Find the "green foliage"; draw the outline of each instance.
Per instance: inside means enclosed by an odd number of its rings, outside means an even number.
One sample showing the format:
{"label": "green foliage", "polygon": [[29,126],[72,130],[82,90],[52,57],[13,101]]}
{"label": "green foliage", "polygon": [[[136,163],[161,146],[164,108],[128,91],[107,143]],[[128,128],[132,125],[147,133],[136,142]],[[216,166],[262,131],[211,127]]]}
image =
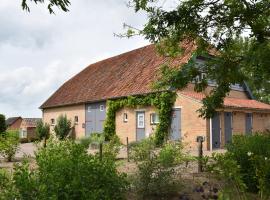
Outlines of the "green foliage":
{"label": "green foliage", "polygon": [[122,145],[118,136],[116,135],[114,135],[109,142],[104,143],[103,148],[103,157],[106,157],[108,159],[116,160],[117,156],[119,153],[121,146]]}
{"label": "green foliage", "polygon": [[128,185],[125,174],[118,173],[114,161],[105,157],[101,162],[98,156],[88,155],[85,148],[81,145],[69,140],[54,142],[49,142],[46,148],[40,148],[36,154],[36,163],[37,167],[32,169],[27,161],[15,167],[12,181],[15,191],[8,199],[14,199],[14,195],[16,195],[16,199],[23,200],[23,199],[32,200],[37,199],[41,200],[54,199],[72,200],[73,199],[91,199],[95,200],[104,199],[124,199],[125,192]]}
{"label": "green foliage", "polygon": [[[268,158],[270,158],[270,134],[258,134],[260,133],[249,136],[234,136],[232,143],[228,145],[227,149],[231,154],[233,159],[237,161],[237,162],[241,167],[241,174],[243,174],[243,182],[247,185],[248,191],[255,192],[262,190],[261,192],[265,192],[264,187],[269,184],[270,180],[270,174],[269,164]],[[263,187],[263,181],[265,184]]]}
{"label": "green foliage", "polygon": [[212,162],[209,162],[206,168],[208,172],[214,174],[217,178],[221,179],[224,184],[222,190],[222,199],[241,199],[245,198],[246,185],[245,184],[243,180],[243,174],[241,173],[241,169],[236,160],[235,161],[230,153],[222,154],[215,154],[215,152],[212,156]]}
{"label": "green foliage", "polygon": [[12,179],[11,175],[8,171],[4,169],[0,169],[0,200],[15,199],[16,197],[14,190],[14,188],[12,183]]}
{"label": "green foliage", "polygon": [[11,162],[13,157],[14,157],[19,147],[19,135],[18,131],[14,131],[10,130],[11,131],[6,131],[5,134],[0,136],[0,155],[1,155],[8,160],[7,161]]}
{"label": "green foliage", "polygon": [[105,140],[104,134],[98,133],[92,133],[90,136],[84,137],[79,140],[80,144],[82,144],[87,150],[91,144],[91,147],[99,148],[98,147],[99,144],[103,144]]}
{"label": "green foliage", "polygon": [[72,129],[71,124],[71,120],[68,120],[66,115],[64,116],[65,115],[60,115],[57,120],[57,122],[54,128],[54,130],[56,134],[57,137],[61,140],[65,139],[67,137],[71,130]]}
{"label": "green foliage", "polygon": [[131,158],[136,162],[144,161],[145,160],[150,159],[151,155],[151,152],[154,151],[155,147],[154,137],[150,137],[146,139],[143,139],[142,141],[135,143],[134,142],[131,146],[130,144],[131,154]]}
{"label": "green foliage", "polygon": [[[134,29],[134,35],[139,34],[157,45],[159,52],[167,56],[175,57],[181,54],[188,43],[194,46],[193,57],[202,56],[210,58],[205,66],[195,67],[193,58],[177,72],[168,70],[161,77],[162,84],[159,85],[166,88],[171,87],[178,89],[182,89],[197,76],[200,71],[207,75],[202,82],[196,82],[195,91],[203,91],[207,85],[207,80],[215,80],[217,83],[217,88],[208,96],[203,101],[204,106],[199,110],[202,116],[207,118],[212,116],[216,109],[223,106],[223,99],[230,90],[231,84],[248,82],[253,90],[256,97],[269,103],[269,85],[270,73],[269,69],[270,39],[269,1],[265,0],[248,1],[246,0],[230,0],[226,1],[222,0],[191,0],[179,1],[172,7],[168,10],[163,1],[159,0],[132,0],[133,5],[136,12],[143,10],[148,14],[148,20],[144,26],[143,30],[138,30]],[[242,36],[249,34],[247,38],[243,39]],[[126,26],[130,29],[131,26]]]}
{"label": "green foliage", "polygon": [[154,141],[150,138],[151,139],[146,139],[136,146],[132,147],[132,159],[136,162],[138,167],[138,171],[134,178],[134,183],[137,193],[144,198],[148,199],[152,197],[160,197],[158,198],[168,197],[176,192],[179,188],[180,180],[176,173],[174,167],[179,164],[184,162],[184,155],[182,151],[183,147],[179,142],[179,144],[175,143],[166,144],[160,149],[156,149]]}
{"label": "green foliage", "polygon": [[6,120],[4,115],[0,114],[0,134],[4,133],[5,132],[7,127],[6,126]]}
{"label": "green foliage", "polygon": [[[47,7],[50,13],[50,14],[54,14],[54,10],[53,7],[55,7],[55,6],[62,10],[62,11],[67,12],[69,11],[68,8],[70,4],[70,1],[68,0],[49,0]],[[21,3],[23,10],[27,10],[25,11],[30,12],[30,9],[28,5],[28,0],[22,0],[22,3]],[[36,4],[41,3],[45,3],[45,1],[43,0],[32,0],[30,1],[34,1]]]}
{"label": "green foliage", "polygon": [[44,147],[46,147],[46,142],[50,135],[50,125],[46,123],[41,122],[43,121],[38,121],[37,124],[36,128],[36,132],[37,136],[40,141],[43,140],[44,140]]}
{"label": "green foliage", "polygon": [[156,139],[156,144],[160,145],[164,143],[169,137],[168,132],[170,124],[171,118],[171,110],[173,105],[175,101],[176,95],[174,92],[166,91],[168,92],[160,92],[148,94],[149,95],[132,96],[115,100],[108,100],[108,106],[107,115],[104,127],[104,131],[106,140],[109,140],[115,133],[115,118],[116,112],[120,109],[124,107],[129,107],[134,108],[142,106],[155,106],[158,110],[160,122],[157,126],[155,135]]}

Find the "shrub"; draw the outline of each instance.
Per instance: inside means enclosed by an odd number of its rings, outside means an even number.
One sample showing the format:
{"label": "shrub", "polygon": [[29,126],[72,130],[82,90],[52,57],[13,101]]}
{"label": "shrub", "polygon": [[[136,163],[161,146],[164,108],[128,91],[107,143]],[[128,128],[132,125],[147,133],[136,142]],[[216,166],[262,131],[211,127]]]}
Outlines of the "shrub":
{"label": "shrub", "polygon": [[91,143],[91,138],[89,137],[83,137],[79,139],[79,144],[80,144],[86,149],[88,149]]}
{"label": "shrub", "polygon": [[54,142],[53,143],[49,141],[46,148],[40,148],[36,154],[36,169],[30,169],[28,161],[16,166],[14,171],[13,180],[15,189],[18,196],[17,199],[24,199],[31,200],[35,199],[44,200],[50,199],[73,200],[81,199],[82,200],[119,199],[124,199],[125,192],[128,185],[126,179],[126,175],[117,172],[115,163],[109,159],[104,158],[101,162],[98,156],[90,155],[87,154],[85,147],[72,141],[65,141]]}
{"label": "shrub", "polygon": [[140,161],[144,161],[150,158],[151,153],[153,153],[155,149],[155,142],[153,137],[151,137],[146,139],[145,139],[139,142],[134,143],[133,142],[131,146],[130,144],[131,154],[131,159],[132,159],[136,162]]}
{"label": "shrub", "polygon": [[13,199],[17,198],[16,197],[16,192],[14,191],[14,187],[13,187],[11,174],[6,170],[2,169],[0,169],[0,200]]}
{"label": "shrub", "polygon": [[138,171],[135,178],[134,183],[137,193],[144,198],[158,197],[160,198],[174,194],[178,188],[180,183],[174,167],[183,162],[182,158],[185,156],[182,152],[182,145],[174,143],[169,144],[165,144],[161,149],[156,149],[154,145],[155,141],[151,138],[143,141],[139,144],[132,148],[132,157],[136,162],[138,167]]}
{"label": "shrub", "polygon": [[109,142],[104,143],[103,148],[103,157],[107,157],[105,158],[110,159],[114,160],[118,157],[117,156],[119,153],[121,147],[121,143],[119,137],[117,135],[113,135],[112,137],[111,135],[111,138]]}
{"label": "shrub", "polygon": [[[270,134],[262,134],[258,133],[250,136],[234,136],[232,143],[228,145],[227,150],[231,153],[232,157],[237,163],[241,167],[241,171],[240,171],[243,176],[243,182],[247,185],[248,191],[253,192],[258,192],[262,186],[261,187],[259,183],[262,179],[261,175],[263,174],[263,179],[267,179],[264,181],[270,183],[270,169],[263,166],[267,163],[263,163],[262,161],[267,162],[266,158],[270,158]],[[262,169],[264,171],[259,173]]]}
{"label": "shrub", "polygon": [[50,128],[49,124],[45,123],[44,124],[41,120],[37,122],[36,131],[37,136],[39,141],[44,140],[44,147],[46,147],[47,139],[49,138],[50,134]]}
{"label": "shrub", "polygon": [[65,115],[60,115],[57,120],[57,123],[54,128],[55,133],[57,137],[61,140],[65,139],[69,134],[72,129],[71,124],[71,120],[68,120],[66,115],[64,116]]}
{"label": "shrub", "polygon": [[213,153],[211,162],[207,163],[206,166],[206,171],[207,171],[213,174],[216,178],[220,179],[223,183],[222,194],[223,195],[222,199],[245,199],[245,195],[246,185],[243,181],[243,174],[241,174],[241,168],[238,164],[236,160],[233,159],[232,154],[228,153],[224,154],[221,154]]}
{"label": "shrub", "polygon": [[18,131],[10,131],[12,130],[5,132],[5,134],[1,136],[0,137],[0,153],[3,157],[7,159],[8,162],[11,162],[13,157],[14,157],[19,147],[19,135]]}
{"label": "shrub", "polygon": [[5,132],[7,127],[6,126],[6,120],[4,115],[2,114],[0,114],[0,134],[1,134]]}

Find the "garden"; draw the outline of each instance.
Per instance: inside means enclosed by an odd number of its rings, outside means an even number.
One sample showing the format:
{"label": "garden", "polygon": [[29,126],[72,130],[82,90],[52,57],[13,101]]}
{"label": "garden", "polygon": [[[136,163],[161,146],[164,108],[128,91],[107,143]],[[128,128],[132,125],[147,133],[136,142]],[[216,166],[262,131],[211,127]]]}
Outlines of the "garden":
{"label": "garden", "polygon": [[[104,134],[94,134],[90,137],[77,140],[70,139],[68,133],[71,125],[64,115],[57,120],[55,128],[55,135],[49,135],[48,125],[40,123],[37,130],[40,140],[35,144],[37,149],[34,157],[25,156],[22,160],[15,162],[14,156],[18,148],[19,141],[17,132],[4,130],[1,134],[0,141],[0,153],[3,158],[0,162],[12,162],[12,168],[0,168],[0,199],[28,200],[41,199],[129,199],[180,199],[184,200],[193,199],[225,199],[242,200],[249,199],[270,199],[270,133],[255,133],[249,136],[235,136],[232,141],[227,147],[227,153],[215,153],[210,156],[204,156],[200,158],[191,155],[185,151],[185,146],[180,142],[167,141],[158,147],[153,136],[140,142],[131,143],[127,146],[121,144],[118,136],[112,136],[108,142]],[[126,149],[127,157],[119,157],[120,152]],[[198,172],[198,163],[202,164],[202,172]]]}

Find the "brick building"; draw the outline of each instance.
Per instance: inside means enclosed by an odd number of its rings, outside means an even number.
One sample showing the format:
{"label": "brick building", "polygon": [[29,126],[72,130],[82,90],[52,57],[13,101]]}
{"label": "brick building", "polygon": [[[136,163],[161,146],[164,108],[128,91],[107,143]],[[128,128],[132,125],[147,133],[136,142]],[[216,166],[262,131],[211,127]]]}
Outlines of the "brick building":
{"label": "brick building", "polygon": [[[65,83],[45,102],[41,106],[43,113],[43,120],[48,123],[53,127],[59,114],[64,114],[73,121],[77,138],[88,136],[94,132],[102,132],[106,114],[107,100],[136,95],[147,94],[153,92],[151,88],[152,83],[157,79],[159,70],[162,64],[169,63],[175,66],[179,66],[188,62],[195,47],[193,44],[188,43],[183,45],[184,51],[180,58],[171,59],[157,54],[154,45],[149,45],[90,65]],[[231,140],[232,135],[237,134],[250,134],[256,131],[264,131],[270,128],[270,105],[259,102],[254,99],[247,85],[232,85],[232,89],[225,99],[224,106],[213,119],[205,119],[199,118],[197,110],[202,106],[202,99],[207,94],[216,86],[212,81],[203,93],[198,93],[194,92],[194,86],[191,82],[184,90],[177,91],[177,98],[173,108],[170,133],[170,138],[176,140],[181,139],[188,144],[191,149],[196,148],[196,140],[197,136],[204,136],[206,140],[206,148],[210,150],[219,148],[223,148],[225,144]],[[134,141],[139,140],[153,134],[159,120],[155,107],[146,106],[146,107],[131,108],[125,107],[117,111],[116,116],[116,133],[123,143],[128,136],[130,141]],[[196,62],[200,63],[204,62],[203,58],[198,57]]]}
{"label": "brick building", "polygon": [[43,120],[40,118],[29,118],[15,117],[11,117],[6,120],[7,128],[9,130],[18,130],[19,132],[19,137],[22,139],[26,139],[29,141],[31,141],[37,138],[35,130],[36,130],[36,125],[39,120]]}

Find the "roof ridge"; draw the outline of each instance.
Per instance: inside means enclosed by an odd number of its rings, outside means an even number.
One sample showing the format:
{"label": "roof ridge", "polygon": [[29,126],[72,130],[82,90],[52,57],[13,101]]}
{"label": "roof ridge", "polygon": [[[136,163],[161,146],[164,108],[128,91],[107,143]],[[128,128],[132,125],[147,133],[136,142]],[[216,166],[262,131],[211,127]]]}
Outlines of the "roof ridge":
{"label": "roof ridge", "polygon": [[110,60],[115,59],[118,57],[119,57],[130,54],[130,53],[138,51],[143,49],[154,45],[155,44],[149,44],[135,49],[133,49],[129,51],[125,52],[109,57],[92,63],[88,65],[84,68],[78,72],[78,73],[71,77],[61,85],[57,88],[57,90],[52,93],[49,97],[39,108],[39,109],[43,109],[42,108],[48,99],[49,99],[56,93],[60,90],[62,86],[63,86],[69,82],[73,80],[77,77],[82,73],[88,69],[92,66],[93,66],[102,62],[105,62]]}

